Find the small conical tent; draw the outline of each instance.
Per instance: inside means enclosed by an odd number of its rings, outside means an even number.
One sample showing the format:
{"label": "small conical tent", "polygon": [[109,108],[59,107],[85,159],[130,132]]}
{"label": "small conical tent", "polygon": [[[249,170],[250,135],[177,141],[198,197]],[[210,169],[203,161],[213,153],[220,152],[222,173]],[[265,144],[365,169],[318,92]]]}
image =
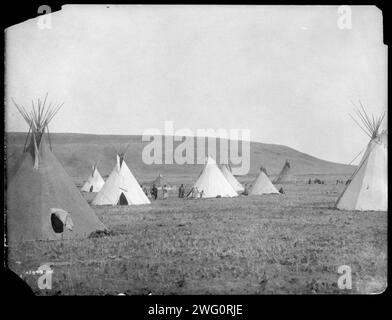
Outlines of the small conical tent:
{"label": "small conical tent", "polygon": [[291,170],[290,162],[287,159],[281,171],[275,180],[274,183],[287,183],[292,181],[292,176],[290,172]]}
{"label": "small conical tent", "polygon": [[172,189],[172,188],[167,182],[165,177],[161,174],[159,174],[157,178],[153,181],[151,185],[155,184],[155,186],[159,189],[160,189],[166,185],[167,189]]}
{"label": "small conical tent", "polygon": [[154,183],[156,187],[160,187],[164,186],[165,182],[163,177],[160,173],[157,178],[153,181],[153,185]]}
{"label": "small conical tent", "polygon": [[280,194],[278,190],[275,187],[270,180],[264,167],[261,167],[260,170],[259,174],[253,183],[249,193],[249,195],[274,194]]}
{"label": "small conical tent", "polygon": [[101,190],[98,193],[92,202],[93,205],[130,205],[149,204],[150,201],[124,161],[125,151],[121,152],[117,152],[116,159],[116,164]]}
{"label": "small conical tent", "polygon": [[244,190],[244,188],[238,180],[236,179],[227,165],[222,165],[221,170],[223,174],[227,180],[236,192],[243,192]]}
{"label": "small conical tent", "polygon": [[208,157],[205,166],[196,182],[192,188],[196,188],[200,192],[204,191],[203,196],[204,198],[221,197],[234,197],[238,195],[237,193],[226,179],[221,171],[212,157]]}
{"label": "small conical tent", "polygon": [[103,186],[105,182],[99,172],[97,168],[97,164],[96,164],[92,167],[92,171],[88,178],[82,187],[81,190],[87,192],[99,192]]}
{"label": "small conical tent", "polygon": [[[50,139],[50,135],[45,133],[48,129],[48,124],[60,107],[45,107],[46,97],[43,103],[38,99],[37,108],[33,105],[32,111],[28,113],[25,108],[14,103],[30,127],[26,141],[30,138],[30,142],[27,148],[25,143],[24,151],[20,160],[18,168],[7,186],[6,192],[7,196],[6,210],[7,216],[7,240],[10,245],[27,240],[49,240],[83,238],[96,231],[106,229],[81,194],[51,150],[51,146],[46,143],[46,135]],[[57,217],[65,214],[69,215],[63,221],[73,221],[65,226],[72,226],[72,230],[59,225]]]}
{"label": "small conical tent", "polygon": [[336,207],[343,210],[355,210],[364,211],[368,210],[383,211],[387,211],[388,194],[387,193],[388,184],[387,173],[387,133],[385,130],[379,134],[379,128],[386,113],[377,118],[368,116],[361,103],[362,111],[356,110],[362,122],[362,126],[356,121],[360,128],[366,132],[370,139],[365,152],[357,168],[350,179],[351,180],[337,200]]}

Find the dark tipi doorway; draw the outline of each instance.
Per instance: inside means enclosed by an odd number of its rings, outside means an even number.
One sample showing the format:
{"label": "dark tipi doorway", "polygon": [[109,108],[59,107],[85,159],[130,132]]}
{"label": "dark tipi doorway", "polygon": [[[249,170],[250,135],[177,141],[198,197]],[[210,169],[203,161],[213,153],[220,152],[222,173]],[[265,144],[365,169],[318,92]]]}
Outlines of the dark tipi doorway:
{"label": "dark tipi doorway", "polygon": [[63,223],[60,219],[56,214],[52,213],[51,216],[51,224],[53,229],[55,233],[62,233],[64,230],[64,225]]}
{"label": "dark tipi doorway", "polygon": [[89,192],[93,192],[93,186],[91,186]]}
{"label": "dark tipi doorway", "polygon": [[124,194],[125,193],[121,193],[120,197],[119,198],[118,205],[128,205],[128,202]]}

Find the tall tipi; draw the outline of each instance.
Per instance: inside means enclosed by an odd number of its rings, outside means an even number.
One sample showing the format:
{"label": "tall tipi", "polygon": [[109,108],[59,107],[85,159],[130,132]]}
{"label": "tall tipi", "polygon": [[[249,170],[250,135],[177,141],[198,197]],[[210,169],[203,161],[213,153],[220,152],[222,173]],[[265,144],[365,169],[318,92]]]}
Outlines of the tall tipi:
{"label": "tall tipi", "polygon": [[264,167],[261,167],[259,173],[257,177],[253,183],[251,188],[249,192],[249,195],[273,194],[280,194],[278,190],[275,187],[270,180]]}
{"label": "tall tipi", "polygon": [[[46,240],[69,239],[88,237],[93,232],[106,229],[83,197],[51,150],[50,137],[46,132],[49,124],[61,106],[51,107],[46,107],[46,96],[44,101],[38,100],[37,105],[33,107],[31,112],[27,112],[25,108],[16,104],[17,108],[29,126],[29,131],[26,142],[30,141],[26,148],[26,144],[21,158],[18,167],[8,183],[6,192],[7,196],[6,210],[7,216],[7,241],[11,245],[27,240]],[[63,228],[67,220],[67,228]],[[48,136],[49,146],[46,140]]]}
{"label": "tall tipi", "polygon": [[291,168],[290,163],[287,159],[281,171],[275,180],[274,183],[287,183],[292,181]]}
{"label": "tall tipi", "polygon": [[103,186],[105,182],[99,172],[97,168],[97,163],[93,165],[91,174],[90,174],[88,178],[82,187],[81,190],[87,192],[99,192]]}
{"label": "tall tipi", "polygon": [[357,121],[357,124],[366,132],[370,139],[365,152],[357,168],[351,178],[351,182],[347,185],[337,201],[336,208],[344,210],[355,210],[364,211],[368,210],[383,211],[387,211],[387,203],[388,197],[387,190],[388,186],[387,171],[387,133],[385,130],[379,133],[379,129],[385,115],[385,112],[379,117],[369,117],[366,113],[362,105],[362,113],[358,108],[357,113],[362,123],[362,127]]}
{"label": "tall tipi", "polygon": [[236,191],[232,187],[223,174],[212,157],[208,157],[205,166],[193,187],[193,188],[197,188],[198,192],[203,192],[203,198],[224,197],[234,197],[238,195]]}
{"label": "tall tipi", "polygon": [[244,190],[244,188],[238,180],[236,179],[227,165],[222,165],[221,168],[221,170],[223,174],[227,180],[236,192],[243,192]]}
{"label": "tall tipi", "polygon": [[132,205],[149,204],[150,201],[144,192],[125,162],[125,150],[116,153],[116,164],[101,190],[98,193],[92,202],[93,205]]}

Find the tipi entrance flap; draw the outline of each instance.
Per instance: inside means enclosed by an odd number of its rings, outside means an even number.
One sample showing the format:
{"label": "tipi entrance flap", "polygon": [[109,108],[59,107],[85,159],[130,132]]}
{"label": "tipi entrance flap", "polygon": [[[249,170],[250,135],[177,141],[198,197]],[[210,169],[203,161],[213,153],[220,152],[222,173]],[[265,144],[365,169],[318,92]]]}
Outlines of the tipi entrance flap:
{"label": "tipi entrance flap", "polygon": [[55,208],[51,208],[50,210],[51,216],[51,224],[54,232],[57,233],[62,233],[67,230],[72,231],[74,225],[70,215],[68,212],[62,209]]}

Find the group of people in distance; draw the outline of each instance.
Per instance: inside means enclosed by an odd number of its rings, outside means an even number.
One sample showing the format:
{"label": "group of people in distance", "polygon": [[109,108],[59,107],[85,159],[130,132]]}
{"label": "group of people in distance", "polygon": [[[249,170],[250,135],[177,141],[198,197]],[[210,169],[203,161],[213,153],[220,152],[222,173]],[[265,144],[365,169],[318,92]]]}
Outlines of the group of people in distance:
{"label": "group of people in distance", "polygon": [[[149,199],[150,198],[157,201],[158,198],[158,189],[154,183],[149,191],[146,186],[141,185],[141,187],[143,191]],[[204,190],[200,191],[199,191],[197,187],[192,187],[192,188],[187,196],[187,197],[195,199],[199,199],[203,198],[204,194]],[[178,189],[178,198],[185,198],[185,187],[182,183]],[[161,188],[162,192],[162,199],[167,199],[168,197],[168,193],[169,189],[167,185],[166,184]],[[249,191],[251,187],[251,185],[245,184],[244,187],[244,191],[240,194],[245,196],[249,195]],[[282,187],[279,190],[280,193],[283,194],[285,193]]]}
{"label": "group of people in distance", "polygon": [[[146,186],[141,185],[141,187],[143,191],[149,199],[150,198],[157,201],[158,198],[158,189],[154,183],[149,191]],[[189,197],[192,198],[203,198],[204,192],[203,190],[199,191],[197,187],[193,187],[189,193]],[[185,187],[182,183],[178,189],[178,198],[185,198]],[[166,184],[161,188],[162,192],[162,199],[167,199],[168,197],[168,188]]]}
{"label": "group of people in distance", "polygon": [[[154,200],[157,200],[158,196],[158,189],[154,183],[149,191],[146,186],[141,186],[143,191],[149,199],[150,198]],[[168,197],[168,188],[166,184],[161,188],[162,192],[162,197],[163,199],[167,199]]]}
{"label": "group of people in distance", "polygon": [[[309,177],[308,184],[325,184],[325,181],[323,180],[321,180],[317,178],[314,179],[312,183],[311,177],[310,179]],[[344,184],[348,185],[349,184],[351,180],[349,178],[345,183],[344,180],[339,179],[337,180],[336,181],[337,186],[339,184]]]}
{"label": "group of people in distance", "polygon": [[[315,178],[313,182],[313,184],[325,184],[325,181],[323,180],[317,179],[319,178]],[[312,181],[309,177],[308,184],[312,184]]]}
{"label": "group of people in distance", "polygon": [[[154,183],[149,191],[146,186],[141,185],[141,187],[143,191],[149,199],[150,198],[157,201],[158,198],[158,189]],[[202,198],[204,194],[204,191],[199,191],[196,186],[196,188],[191,189],[190,193],[189,193],[191,198]],[[185,198],[185,188],[184,184],[181,184],[178,190],[178,198]],[[162,199],[167,199],[168,197],[168,193],[169,189],[167,185],[166,184],[161,188],[162,192]]]}
{"label": "group of people in distance", "polygon": [[343,181],[345,180],[338,180],[340,179],[336,180],[336,184],[343,184],[348,185],[351,181],[351,179],[346,180],[346,182]]}

